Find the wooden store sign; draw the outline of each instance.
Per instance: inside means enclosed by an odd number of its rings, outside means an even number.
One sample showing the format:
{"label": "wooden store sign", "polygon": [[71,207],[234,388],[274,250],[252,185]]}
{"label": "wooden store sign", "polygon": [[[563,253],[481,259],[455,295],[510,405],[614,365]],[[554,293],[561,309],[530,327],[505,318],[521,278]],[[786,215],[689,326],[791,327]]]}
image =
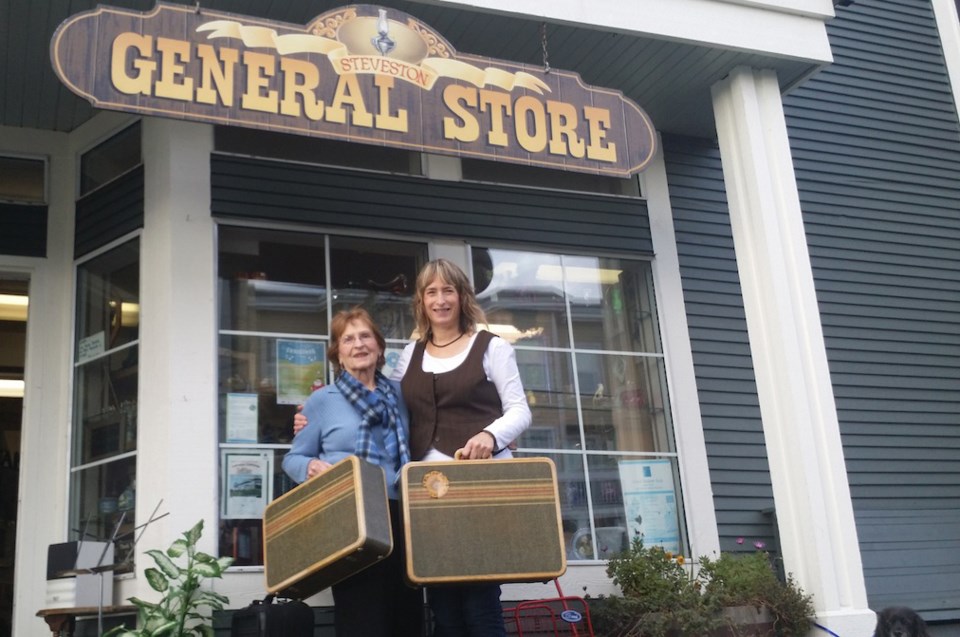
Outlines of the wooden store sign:
{"label": "wooden store sign", "polygon": [[617,91],[584,85],[575,73],[457,53],[441,35],[406,13],[370,5],[354,5],[332,10],[301,26],[159,2],[149,13],[103,6],[68,18],[56,31],[51,42],[52,65],[63,83],[99,108],[351,141],[420,151],[479,158],[614,176],[627,176],[645,168],[655,152],[655,131],[645,111]]}

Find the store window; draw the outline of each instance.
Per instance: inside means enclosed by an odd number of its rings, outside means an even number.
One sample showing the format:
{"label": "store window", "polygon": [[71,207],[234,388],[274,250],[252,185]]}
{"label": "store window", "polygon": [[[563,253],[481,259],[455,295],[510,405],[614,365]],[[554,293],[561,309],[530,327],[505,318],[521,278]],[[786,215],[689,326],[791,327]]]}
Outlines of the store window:
{"label": "store window", "polygon": [[80,165],[80,197],[87,194],[133,169],[141,164],[141,127],[139,121],[82,154]]}
{"label": "store window", "polygon": [[45,177],[46,165],[44,160],[9,157],[0,157],[0,201],[9,201],[21,203],[39,204],[46,202]]}
{"label": "store window", "polygon": [[606,559],[625,548],[632,537],[642,535],[644,539],[679,553],[684,544],[678,469],[658,327],[651,266],[648,261],[477,248],[472,253],[475,288],[492,330],[513,343],[521,376],[533,415],[532,427],[517,440],[518,455],[550,456],[557,465],[563,521],[569,560]]}
{"label": "store window", "polygon": [[71,464],[71,528],[76,538],[108,540],[116,536],[115,561],[119,572],[132,570],[135,520],[139,328],[139,239],[133,239],[79,263],[76,270],[76,330],[74,354],[74,375],[73,444]]}
{"label": "store window", "polygon": [[220,520],[220,555],[233,557],[237,566],[262,564],[262,512],[267,503],[295,486],[283,472],[280,464],[291,442],[293,414],[311,391],[331,381],[326,358],[330,320],[337,311],[358,306],[366,307],[381,328],[388,342],[388,367],[415,330],[410,310],[416,274],[427,259],[427,245],[422,243],[221,226],[218,231],[219,329]]}

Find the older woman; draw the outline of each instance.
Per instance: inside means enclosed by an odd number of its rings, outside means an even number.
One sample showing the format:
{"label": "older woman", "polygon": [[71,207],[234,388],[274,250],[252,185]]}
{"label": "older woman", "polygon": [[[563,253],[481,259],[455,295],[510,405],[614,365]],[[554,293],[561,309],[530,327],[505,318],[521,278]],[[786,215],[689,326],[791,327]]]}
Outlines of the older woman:
{"label": "older woman", "polygon": [[401,466],[410,459],[408,448],[408,414],[396,382],[388,380],[380,371],[384,361],[385,339],[365,309],[337,313],[332,322],[328,358],[335,371],[335,382],[314,392],[304,404],[303,413],[309,424],[298,433],[283,461],[283,470],[295,481],[302,482],[327,470],[335,463],[352,454],[381,467],[385,470],[394,538],[394,550],[389,557],[331,587],[335,605],[335,626],[337,637],[419,637],[422,633],[422,592],[406,585],[403,577],[404,555],[399,514],[397,480]]}
{"label": "older woman", "polygon": [[[403,396],[411,411],[411,456],[413,460],[450,460],[459,449],[464,459],[506,458],[513,455],[508,447],[530,424],[531,415],[522,386],[512,345],[477,326],[487,321],[467,277],[458,266],[443,258],[425,264],[418,276],[414,300],[414,315],[421,338],[405,347],[392,377],[402,379]],[[500,587],[494,583],[430,588],[427,596],[435,619],[435,637],[494,637],[505,634],[500,597]]]}

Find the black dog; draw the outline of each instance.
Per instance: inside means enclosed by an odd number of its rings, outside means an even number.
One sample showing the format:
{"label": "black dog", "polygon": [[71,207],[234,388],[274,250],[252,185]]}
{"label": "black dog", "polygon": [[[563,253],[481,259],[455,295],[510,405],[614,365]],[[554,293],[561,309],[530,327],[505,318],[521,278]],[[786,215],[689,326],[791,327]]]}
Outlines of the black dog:
{"label": "black dog", "polygon": [[925,622],[915,611],[907,607],[888,607],[878,613],[874,637],[930,637]]}

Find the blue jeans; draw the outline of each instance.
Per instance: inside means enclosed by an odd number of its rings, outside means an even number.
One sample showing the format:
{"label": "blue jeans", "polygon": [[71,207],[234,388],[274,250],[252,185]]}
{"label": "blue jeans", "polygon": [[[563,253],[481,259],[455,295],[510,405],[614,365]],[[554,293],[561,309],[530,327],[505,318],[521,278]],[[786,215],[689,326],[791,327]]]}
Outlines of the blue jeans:
{"label": "blue jeans", "polygon": [[434,637],[505,637],[505,630],[500,599],[501,590],[498,584],[478,584],[459,586],[434,587],[428,588],[428,600],[434,616]]}

